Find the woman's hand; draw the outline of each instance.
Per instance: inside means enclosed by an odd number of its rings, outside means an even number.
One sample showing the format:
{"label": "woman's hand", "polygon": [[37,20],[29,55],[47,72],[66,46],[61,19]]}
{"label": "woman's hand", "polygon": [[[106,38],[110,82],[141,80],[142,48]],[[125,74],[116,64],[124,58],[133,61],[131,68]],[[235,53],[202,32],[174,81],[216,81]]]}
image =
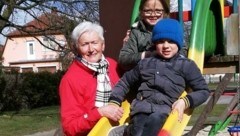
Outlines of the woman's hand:
{"label": "woman's hand", "polygon": [[141,58],[142,59],[150,57],[154,56],[158,53],[155,51],[144,51],[143,53],[142,51]]}
{"label": "woman's hand", "polygon": [[106,117],[114,121],[119,121],[123,115],[124,110],[123,109],[123,108],[113,104],[111,104],[101,107],[99,107],[98,110],[101,115],[102,116]]}

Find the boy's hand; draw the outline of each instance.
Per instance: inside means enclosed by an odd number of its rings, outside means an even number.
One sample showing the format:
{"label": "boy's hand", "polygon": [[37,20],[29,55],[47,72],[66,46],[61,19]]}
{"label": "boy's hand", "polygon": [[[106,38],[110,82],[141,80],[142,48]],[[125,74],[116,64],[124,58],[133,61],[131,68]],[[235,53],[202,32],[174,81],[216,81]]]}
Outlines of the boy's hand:
{"label": "boy's hand", "polygon": [[177,111],[178,113],[178,121],[180,121],[181,122],[183,118],[184,111],[186,107],[185,103],[183,99],[178,99],[177,101],[173,103],[172,108],[173,112]]}
{"label": "boy's hand", "polygon": [[[129,30],[131,29],[127,30],[125,38],[123,39],[123,43],[124,43],[128,41],[131,30]],[[124,45],[125,44],[123,44],[123,45]]]}
{"label": "boy's hand", "polygon": [[101,115],[102,116],[106,117],[114,121],[116,121],[120,120],[123,115],[123,111],[124,112],[122,107],[118,107],[120,106],[109,104],[111,105],[102,106],[104,107],[99,107],[98,110]]}

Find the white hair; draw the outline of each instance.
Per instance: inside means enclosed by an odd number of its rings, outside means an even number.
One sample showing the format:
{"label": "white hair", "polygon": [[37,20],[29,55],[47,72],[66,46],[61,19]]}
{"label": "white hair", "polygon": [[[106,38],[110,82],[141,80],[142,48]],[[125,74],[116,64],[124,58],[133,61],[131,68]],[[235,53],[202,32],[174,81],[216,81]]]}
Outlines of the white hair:
{"label": "white hair", "polygon": [[84,22],[79,23],[74,29],[72,33],[72,38],[75,44],[76,47],[78,43],[78,40],[81,36],[83,33],[88,32],[97,32],[98,35],[101,39],[102,40],[104,41],[104,38],[103,33],[104,35],[103,27],[96,23],[93,23],[88,21],[84,21]]}

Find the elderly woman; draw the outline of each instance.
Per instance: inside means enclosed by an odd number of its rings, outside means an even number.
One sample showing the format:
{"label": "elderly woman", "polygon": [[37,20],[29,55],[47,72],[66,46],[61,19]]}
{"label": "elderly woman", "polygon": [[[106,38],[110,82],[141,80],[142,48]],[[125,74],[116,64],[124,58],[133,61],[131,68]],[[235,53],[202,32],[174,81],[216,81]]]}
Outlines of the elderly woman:
{"label": "elderly woman", "polygon": [[108,101],[112,88],[116,83],[120,79],[117,70],[117,63],[113,59],[107,58],[103,55],[103,53],[105,46],[103,34],[103,28],[99,25],[95,23],[87,22],[83,22],[76,26],[72,33],[72,38],[75,44],[75,48],[78,54],[70,66],[68,70],[62,79],[59,87],[59,91],[61,102],[61,121],[63,129],[65,135],[73,136],[74,135],[78,135],[82,136],[87,135],[100,118],[104,116],[114,121],[118,120],[122,117],[123,109],[112,105],[108,105]]}

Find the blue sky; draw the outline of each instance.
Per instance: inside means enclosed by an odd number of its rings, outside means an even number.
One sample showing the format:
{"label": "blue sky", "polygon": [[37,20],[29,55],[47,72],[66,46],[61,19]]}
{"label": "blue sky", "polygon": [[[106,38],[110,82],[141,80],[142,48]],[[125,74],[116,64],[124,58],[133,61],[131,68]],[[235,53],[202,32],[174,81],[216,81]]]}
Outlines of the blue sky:
{"label": "blue sky", "polygon": [[[18,11],[14,18],[15,21],[13,21],[17,24],[21,25],[25,24],[33,19],[33,18],[28,15],[25,15],[27,14],[21,11]],[[1,45],[5,44],[5,37],[4,36],[0,34],[0,43]],[[9,28],[5,28],[3,31],[4,34],[10,33],[8,32],[10,31]]]}

